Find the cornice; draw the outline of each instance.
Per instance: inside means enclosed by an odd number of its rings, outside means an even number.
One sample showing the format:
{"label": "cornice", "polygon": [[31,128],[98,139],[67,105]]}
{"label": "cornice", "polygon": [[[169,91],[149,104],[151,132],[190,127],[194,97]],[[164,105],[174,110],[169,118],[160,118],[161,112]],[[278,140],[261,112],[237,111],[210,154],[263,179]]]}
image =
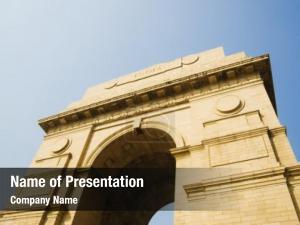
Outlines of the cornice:
{"label": "cornice", "polygon": [[239,139],[247,138],[248,137],[257,136],[268,132],[268,127],[264,126],[262,127],[256,128],[238,132],[233,133],[207,139],[202,140],[202,143],[206,145],[213,144],[214,144],[231,141]]}
{"label": "cornice", "polygon": [[279,127],[273,128],[269,130],[269,131],[272,136],[275,136],[279,134],[286,134],[286,127],[285,126],[281,126]]}
{"label": "cornice", "polygon": [[[137,91],[133,91],[122,95],[70,110],[51,116],[39,120],[39,125],[47,132],[53,128],[70,124],[75,122],[97,117],[97,116],[125,109],[130,109],[139,105],[166,98],[184,94],[194,90],[198,90],[206,87],[210,85],[212,86],[219,82],[229,79],[237,79],[237,77],[242,75],[256,72],[260,74],[266,85],[272,87],[267,89],[271,99],[274,99],[273,86],[269,83],[272,81],[271,76],[269,59],[269,55],[265,54],[257,57],[248,58],[239,62],[233,63],[225,66],[219,67],[202,72],[159,84],[154,86]],[[275,108],[275,100],[272,101]]]}
{"label": "cornice", "polygon": [[287,167],[286,170],[287,176],[297,176],[295,175],[299,176],[300,174],[300,165],[298,162],[298,164],[291,166]]}
{"label": "cornice", "polygon": [[190,151],[191,146],[182,146],[184,147],[175,148],[171,148],[170,151],[171,154],[174,155],[182,154],[187,153]]}
{"label": "cornice", "polygon": [[238,174],[226,176],[219,177],[210,179],[205,179],[200,182],[184,185],[183,188],[187,195],[189,200],[193,200],[203,198],[208,195],[241,190],[253,188],[257,188],[270,185],[280,184],[284,184],[288,183],[292,185],[300,185],[300,164],[287,167],[278,167],[270,168],[253,172],[246,172]]}
{"label": "cornice", "polygon": [[192,200],[205,197],[205,196],[218,193],[235,191],[252,188],[256,188],[268,185],[276,184],[281,183],[286,183],[285,176],[285,167],[278,167],[276,168],[271,168],[258,171],[254,172],[247,172],[234,175],[227,176],[210,179],[206,179],[198,183],[191,184],[185,185],[183,187],[189,199]]}
{"label": "cornice", "polygon": [[198,150],[202,150],[204,149],[204,145],[202,144],[199,144],[195,145],[189,145],[181,147],[176,148],[172,148],[170,149],[170,153],[175,156],[177,155],[184,154],[188,154],[192,152],[193,151]]}

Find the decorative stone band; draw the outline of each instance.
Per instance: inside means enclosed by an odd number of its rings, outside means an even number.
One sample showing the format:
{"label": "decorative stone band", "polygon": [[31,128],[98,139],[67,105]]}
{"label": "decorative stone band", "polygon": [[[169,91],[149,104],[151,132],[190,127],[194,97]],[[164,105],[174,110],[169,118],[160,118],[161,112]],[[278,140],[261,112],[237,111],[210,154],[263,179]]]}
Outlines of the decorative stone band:
{"label": "decorative stone band", "polygon": [[[11,224],[16,224],[16,221],[20,220],[25,219],[31,218],[32,220],[30,221],[34,221],[36,218],[38,222],[44,213],[45,215],[45,211],[0,211],[0,222],[3,222]],[[51,217],[54,218],[58,215],[65,213],[62,211],[54,211],[51,213]],[[11,222],[13,223],[10,223]]]}
{"label": "decorative stone band", "polygon": [[260,135],[268,132],[268,127],[264,126],[265,127],[254,128],[256,129],[250,129],[246,131],[244,131],[233,133],[226,135],[220,136],[213,138],[202,140],[202,143],[205,145],[210,144],[219,143],[223,141],[233,141],[239,138],[246,138],[257,135]]}
{"label": "decorative stone band", "polygon": [[[242,190],[246,189],[257,188],[269,185],[284,184],[287,182],[294,184],[295,182],[300,183],[300,165],[290,167],[279,167],[271,168],[253,172],[247,172],[236,175],[227,176],[211,179],[203,180],[199,183],[189,184],[183,186],[189,200],[194,200],[204,198],[209,195],[219,194],[222,193]],[[297,176],[297,179],[294,178]]]}
{"label": "decorative stone band", "polygon": [[254,135],[260,135],[265,134],[269,131],[268,127],[264,126],[259,128],[247,130],[247,131],[232,133],[227,135],[221,136],[215,137],[217,138],[206,139],[202,140],[202,143],[198,145],[190,146],[191,145],[181,147],[179,148],[174,148],[170,149],[170,153],[174,155],[183,154],[189,153],[194,150],[204,149],[205,145],[213,144],[222,142],[223,141],[230,141],[235,140],[241,138],[246,138],[250,137]]}
{"label": "decorative stone band", "polygon": [[[188,153],[190,152],[192,147],[189,145],[187,146],[180,147],[178,148],[174,148],[170,149],[170,153],[173,155]],[[201,146],[202,148],[202,145]]]}
{"label": "decorative stone band", "polygon": [[244,76],[246,74],[252,74],[256,73],[260,75],[263,80],[274,107],[276,109],[270,66],[269,55],[262,55],[260,56],[246,59],[239,62],[216,68],[170,81],[137,91],[133,91],[123,95],[88,105],[64,112],[39,120],[39,125],[47,132],[54,128],[68,124],[89,119],[115,111],[126,110],[147,103],[167,98],[174,98],[177,96],[183,95],[194,90],[207,90],[207,87],[213,87],[213,89],[218,89],[218,82],[223,82],[227,80],[230,84],[240,76]]}
{"label": "decorative stone band", "polygon": [[288,183],[293,186],[294,185],[300,185],[300,165],[296,165],[294,166],[288,167],[287,171],[286,172],[286,176],[290,178],[289,180],[288,178]]}
{"label": "decorative stone band", "polygon": [[285,134],[285,136],[287,131],[285,126],[281,126],[279,127],[275,127],[277,128],[270,129],[270,134],[273,136],[275,136],[279,134]]}

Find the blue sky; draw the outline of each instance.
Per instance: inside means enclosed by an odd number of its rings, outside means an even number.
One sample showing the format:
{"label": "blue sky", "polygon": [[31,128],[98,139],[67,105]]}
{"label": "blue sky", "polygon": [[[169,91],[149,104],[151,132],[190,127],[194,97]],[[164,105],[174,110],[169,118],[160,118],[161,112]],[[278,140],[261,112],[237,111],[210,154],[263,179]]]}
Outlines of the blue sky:
{"label": "blue sky", "polygon": [[[299,54],[300,50],[300,1],[296,0],[281,1],[277,0],[253,0],[249,1],[231,0],[224,1],[220,0],[195,1],[157,0],[146,1],[136,0],[121,1],[45,0],[2,0],[0,4],[0,47],[1,105],[0,116],[1,120],[0,133],[1,150],[0,167],[28,166],[42,140],[43,133],[36,123],[38,119],[57,112],[73,101],[79,99],[88,87],[124,74],[138,70],[150,65],[223,45],[226,55],[242,50],[252,56],[270,52],[279,117],[282,124],[288,126],[288,135],[297,157],[300,158],[299,123],[300,107],[298,101],[300,94],[298,85],[300,80]],[[166,216],[160,216],[161,224],[167,224]]]}

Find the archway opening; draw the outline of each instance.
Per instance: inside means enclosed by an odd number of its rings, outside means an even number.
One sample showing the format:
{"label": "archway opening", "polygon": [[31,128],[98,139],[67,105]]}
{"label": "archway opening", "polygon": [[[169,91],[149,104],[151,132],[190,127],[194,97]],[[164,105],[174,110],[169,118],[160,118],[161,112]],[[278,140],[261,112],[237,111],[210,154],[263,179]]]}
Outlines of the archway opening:
{"label": "archway opening", "polygon": [[160,224],[167,225],[173,225],[174,223],[174,203],[170,203],[164,206],[155,213],[152,217],[149,222],[149,225],[162,225]]}
{"label": "archway opening", "polygon": [[[134,199],[130,204],[138,205],[142,203],[151,205],[151,210],[112,211],[90,212],[77,212],[72,225],[81,224],[85,221],[89,221],[89,224],[98,225],[147,225],[154,214],[165,205],[174,202],[175,182],[175,172],[176,164],[175,159],[170,152],[170,149],[175,147],[175,143],[169,134],[159,129],[148,128],[143,130],[139,129],[134,130],[123,135],[115,140],[103,149],[94,161],[91,167],[98,168],[129,168],[142,169],[146,168],[157,169],[168,169],[168,171],[172,171],[168,176],[168,177],[157,174],[155,181],[148,185],[146,191],[137,193],[134,197]],[[107,198],[114,198],[114,196],[110,196]]]}

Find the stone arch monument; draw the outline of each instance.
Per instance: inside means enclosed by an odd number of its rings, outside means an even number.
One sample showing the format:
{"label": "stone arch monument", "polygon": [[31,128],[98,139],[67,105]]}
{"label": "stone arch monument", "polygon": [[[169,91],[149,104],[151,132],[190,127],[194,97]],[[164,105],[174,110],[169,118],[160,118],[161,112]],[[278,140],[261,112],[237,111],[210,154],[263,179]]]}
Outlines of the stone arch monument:
{"label": "stone arch monument", "polygon": [[[286,135],[286,128],[278,121],[269,55],[250,57],[242,52],[225,56],[222,48],[216,48],[205,52],[184,57],[168,62],[156,65],[145,69],[90,88],[79,101],[73,103],[60,113],[41,119],[39,123],[46,135],[30,167],[90,167],[94,165],[108,168],[144,165],[158,167],[165,166],[173,168],[206,168],[231,169],[235,172],[201,180],[194,176],[185,182],[179,182],[176,175],[174,186],[164,185],[162,180],[159,181],[161,198],[155,199],[149,195],[144,199],[156,205],[157,209],[170,202],[182,201],[188,205],[210,204],[215,203],[226,206],[226,210],[175,210],[175,224],[180,225],[194,224],[213,225],[235,224],[240,225],[292,225],[299,224],[300,184],[300,169]],[[154,212],[139,213],[135,212],[111,213],[36,211],[5,212],[0,215],[0,224],[13,225],[35,224],[44,225],[107,224],[147,224]]]}

